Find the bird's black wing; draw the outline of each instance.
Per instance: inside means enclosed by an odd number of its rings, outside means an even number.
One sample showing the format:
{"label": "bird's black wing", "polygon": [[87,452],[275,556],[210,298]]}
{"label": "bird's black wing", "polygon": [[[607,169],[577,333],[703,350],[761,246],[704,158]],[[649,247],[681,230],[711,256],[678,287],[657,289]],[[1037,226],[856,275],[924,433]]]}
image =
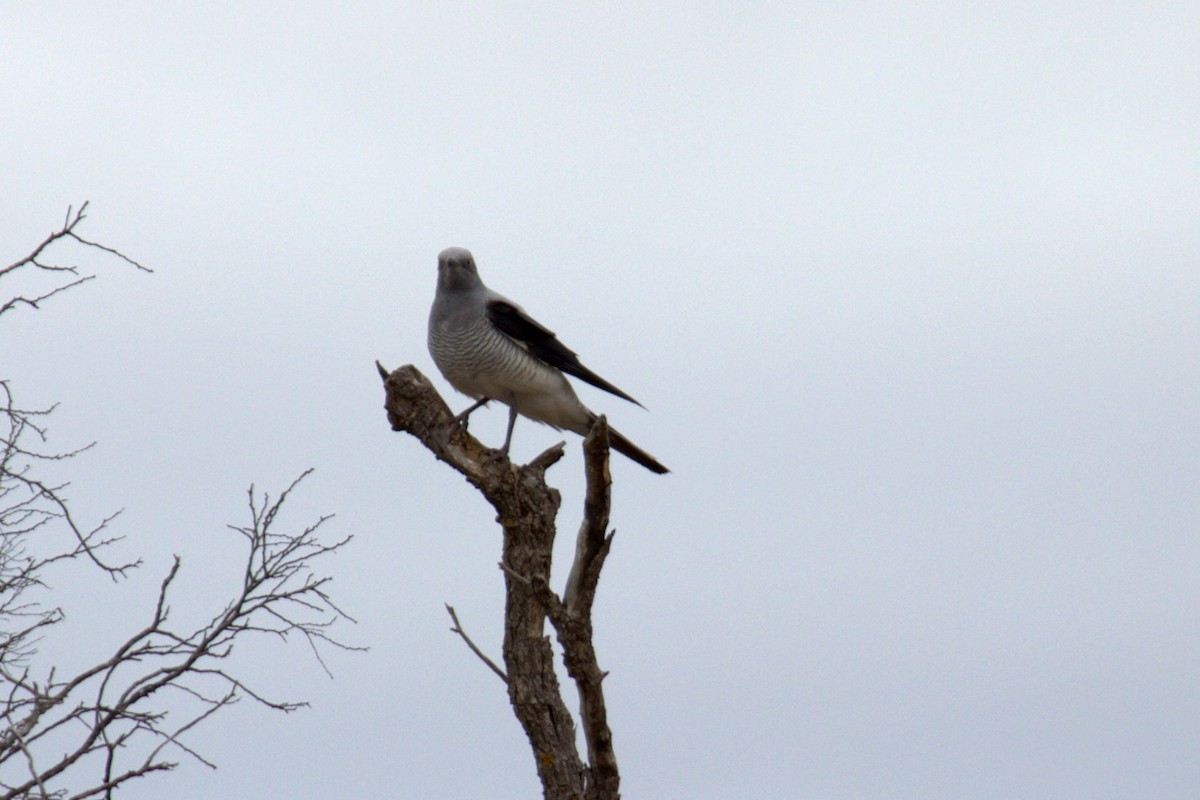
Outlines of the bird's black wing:
{"label": "bird's black wing", "polygon": [[492,298],[487,303],[487,317],[494,326],[522,346],[531,354],[552,366],[637,405],[642,405],[632,397],[582,365],[575,353],[560,342],[554,333],[536,321],[517,305],[503,298]]}

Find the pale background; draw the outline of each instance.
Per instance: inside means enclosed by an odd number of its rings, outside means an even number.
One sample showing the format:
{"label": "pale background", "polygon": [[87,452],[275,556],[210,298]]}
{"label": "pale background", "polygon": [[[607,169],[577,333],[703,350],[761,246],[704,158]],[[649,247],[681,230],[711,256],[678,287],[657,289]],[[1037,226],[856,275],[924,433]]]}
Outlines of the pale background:
{"label": "pale background", "polygon": [[[598,372],[643,401],[648,413],[587,387],[583,399],[675,471],[664,478],[615,459],[615,543],[597,603],[598,645],[626,798],[1194,798],[1200,795],[1200,370],[1200,12],[1194,3],[645,4],[640,10],[578,4],[4,3],[0,7],[0,263],[21,257],[83,199],[93,203],[82,231],[156,268],[154,275],[88,257],[102,277],[45,307],[5,317],[0,367],[27,406],[60,401],[52,445],[100,444],[68,468],[76,510],[94,519],[122,506],[123,552],[144,554],[146,567],[120,588],[82,567],[59,576],[71,624],[44,649],[66,665],[102,654],[136,626],[173,553],[183,556],[177,617],[211,611],[238,578],[238,541],[223,525],[243,522],[246,486],[278,490],[308,465],[317,468],[290,510],[293,524],[335,511],[328,533],[357,537],[330,569],[337,601],[359,621],[342,635],[369,653],[331,656],[329,681],[303,646],[244,648],[240,668],[261,690],[314,705],[287,718],[244,703],[200,730],[193,741],[219,768],[190,763],[124,791],[126,798],[530,798],[540,795],[530,753],[499,681],[448,632],[447,600],[482,647],[499,657],[502,589],[494,514],[463,480],[386,424],[374,359],[434,372],[423,338],[439,249],[471,247],[486,282],[524,305]],[[550,475],[563,492],[564,545],[578,525],[582,479],[577,437],[568,436],[568,456]],[[518,422],[513,455],[526,460],[562,437],[547,428]],[[503,440],[503,409],[475,416],[471,430],[494,444]]]}

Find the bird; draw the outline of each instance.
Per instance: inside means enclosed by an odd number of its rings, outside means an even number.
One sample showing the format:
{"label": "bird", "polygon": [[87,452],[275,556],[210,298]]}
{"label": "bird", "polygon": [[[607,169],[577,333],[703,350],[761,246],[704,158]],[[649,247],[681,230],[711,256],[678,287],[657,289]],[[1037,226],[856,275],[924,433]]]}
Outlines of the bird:
{"label": "bird", "polygon": [[[509,406],[507,434],[500,452],[507,457],[517,415],[586,436],[597,416],[580,401],[564,372],[639,406],[639,401],[584,366],[575,353],[561,343],[555,333],[531,317],[521,306],[487,287],[480,279],[473,255],[462,247],[451,247],[439,252],[437,286],[429,317],[427,345],[436,366],[453,388],[477,401],[454,418],[455,423],[464,423],[470,413],[494,399]],[[651,471],[663,475],[670,470],[614,429],[609,429],[610,447]]]}

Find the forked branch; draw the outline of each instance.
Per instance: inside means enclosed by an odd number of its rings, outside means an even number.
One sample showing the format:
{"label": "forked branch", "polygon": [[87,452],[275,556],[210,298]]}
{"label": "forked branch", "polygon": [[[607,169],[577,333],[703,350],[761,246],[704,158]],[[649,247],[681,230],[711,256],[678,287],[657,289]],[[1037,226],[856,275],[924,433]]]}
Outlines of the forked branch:
{"label": "forked branch", "polygon": [[0,306],[0,315],[22,304],[37,309],[40,303],[83,283],[93,279],[95,275],[82,275],[77,265],[64,265],[46,260],[46,251],[57,242],[66,239],[71,239],[86,247],[102,251],[142,271],[149,272],[154,271],[116,249],[81,237],[75,230],[86,217],[87,201],[76,211],[69,207],[62,228],[49,234],[32,252],[15,262],[0,268],[0,280],[20,271],[32,270],[47,273],[63,273],[67,276],[55,286],[30,297],[19,295],[12,296]]}
{"label": "forked branch", "polygon": [[[228,604],[220,597],[207,624],[182,626],[171,620],[169,600],[180,566],[178,558],[164,577],[146,623],[84,669],[68,671],[39,663],[38,640],[54,631],[65,616],[59,608],[42,604],[50,565],[62,566],[86,556],[115,578],[137,564],[108,565],[99,553],[116,539],[105,531],[112,516],[91,527],[75,521],[61,485],[38,478],[38,466],[68,459],[88,448],[64,452],[46,451],[46,418],[54,408],[31,409],[18,405],[8,383],[0,379],[0,798],[108,798],[127,781],[174,768],[176,757],[191,757],[213,766],[187,742],[189,731],[243,696],[286,712],[304,704],[272,699],[247,686],[236,674],[231,656],[234,645],[263,634],[284,640],[300,635],[318,654],[328,646],[341,647],[330,627],[347,616],[328,598],[328,578],[313,571],[316,560],[342,547],[349,538],[325,545],[317,536],[325,517],[297,532],[279,529],[282,504],[304,474],[274,500],[250,488],[250,523],[235,528],[247,541],[243,574],[234,574]],[[0,306],[0,315],[22,304],[32,307],[89,279],[77,267],[49,260],[46,249],[67,238],[149,271],[117,250],[79,237],[76,229],[85,217],[86,203],[27,256],[0,269],[0,281],[19,272],[48,274],[55,287],[25,296],[13,293]],[[86,664],[87,654],[78,651],[73,659]],[[55,530],[69,534],[56,542]]]}
{"label": "forked branch", "polygon": [[[4,729],[0,731],[0,799],[37,796],[108,797],[117,786],[134,778],[174,768],[173,754],[188,755],[207,765],[213,766],[185,742],[187,731],[243,696],[285,713],[303,707],[304,703],[273,699],[242,682],[228,662],[234,645],[264,634],[285,640],[300,635],[317,651],[326,646],[352,650],[331,635],[331,625],[349,618],[327,596],[329,578],[314,572],[315,561],[342,548],[350,537],[326,545],[316,535],[326,517],[296,532],[280,531],[276,519],[282,504],[307,471],[275,499],[250,491],[251,522],[233,528],[247,540],[242,585],[227,606],[199,628],[178,628],[171,623],[169,597],[181,564],[177,558],[163,580],[149,622],[116,647],[110,656],[66,679],[58,679],[52,670],[43,681],[31,680],[30,671],[12,662],[0,664],[0,685],[6,694]],[[99,762],[99,778],[83,790],[44,790],[66,776]],[[61,745],[60,731],[69,728],[78,731],[65,750]],[[23,778],[7,764],[17,758],[26,763]],[[159,698],[170,693],[176,701],[165,705]]]}
{"label": "forked branch", "polygon": [[[596,663],[590,615],[601,568],[612,541],[608,533],[609,488],[607,423],[601,417],[586,441],[588,498],[565,604],[549,585],[559,493],[545,483],[545,471],[563,456],[563,444],[554,445],[525,466],[512,464],[505,455],[488,449],[454,421],[454,415],[426,377],[409,364],[390,373],[377,363],[386,391],[385,409],[393,430],[411,433],[435,455],[467,478],[496,510],[503,532],[501,565],[506,585],[505,629],[503,651],[506,670],[502,671],[477,650],[463,632],[452,609],[456,633],[506,681],[512,706],[528,737],[545,799],[616,800],[619,796],[619,777],[600,684],[604,675]],[[553,650],[543,628],[548,617],[555,629],[567,668],[579,691],[581,717],[588,746],[587,763],[577,753],[574,721],[563,699],[553,663]]]}

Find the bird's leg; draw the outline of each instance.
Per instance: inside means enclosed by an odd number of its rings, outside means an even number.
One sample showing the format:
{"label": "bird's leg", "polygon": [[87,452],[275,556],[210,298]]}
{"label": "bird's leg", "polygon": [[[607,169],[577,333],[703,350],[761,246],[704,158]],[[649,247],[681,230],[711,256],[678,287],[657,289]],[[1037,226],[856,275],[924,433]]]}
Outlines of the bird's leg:
{"label": "bird's leg", "polygon": [[452,424],[461,424],[465,430],[467,427],[467,420],[470,414],[475,410],[490,402],[491,398],[485,396],[481,398],[475,403],[453,418]]}
{"label": "bird's leg", "polygon": [[501,451],[506,457],[508,454],[517,415],[517,410],[514,403],[510,407],[509,418],[505,441]]}

